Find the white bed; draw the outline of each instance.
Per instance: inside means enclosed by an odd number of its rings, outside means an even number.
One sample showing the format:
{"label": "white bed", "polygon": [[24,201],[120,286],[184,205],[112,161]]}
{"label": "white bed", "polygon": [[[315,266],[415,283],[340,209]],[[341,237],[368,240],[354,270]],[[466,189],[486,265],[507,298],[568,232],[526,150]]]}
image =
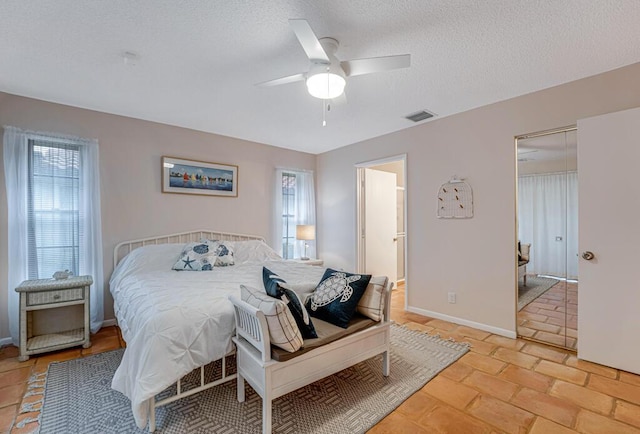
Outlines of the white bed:
{"label": "white bed", "polygon": [[[138,426],[142,428],[149,422],[149,430],[155,430],[154,408],[168,402],[156,403],[154,397],[188,373],[215,360],[222,359],[234,349],[231,339],[235,331],[234,309],[228,299],[229,295],[239,294],[241,284],[262,288],[262,267],[266,266],[292,284],[316,284],[320,279],[324,270],[320,268],[283,260],[268,247],[260,237],[203,231],[185,233],[120,243],[114,253],[115,270],[110,280],[110,289],[114,299],[115,314],[127,345],[122,361],[113,378],[112,388],[121,392],[131,400],[133,414]],[[236,265],[226,267],[214,267],[213,271],[175,271],[171,269],[187,241],[198,241],[202,238],[233,241]],[[236,375],[229,375],[212,385],[234,379]],[[122,259],[123,250],[131,252]]]}

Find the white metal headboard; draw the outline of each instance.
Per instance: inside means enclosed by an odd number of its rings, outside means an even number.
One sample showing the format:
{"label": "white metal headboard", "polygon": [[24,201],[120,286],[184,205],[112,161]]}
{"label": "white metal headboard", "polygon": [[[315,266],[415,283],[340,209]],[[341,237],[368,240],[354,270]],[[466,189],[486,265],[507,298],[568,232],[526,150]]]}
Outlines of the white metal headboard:
{"label": "white metal headboard", "polygon": [[122,259],[129,253],[137,248],[148,245],[175,243],[183,243],[199,241],[203,238],[214,240],[236,241],[257,240],[266,241],[263,237],[255,235],[230,233],[207,230],[193,230],[195,231],[184,232],[133,240],[124,241],[116,245],[114,249],[113,262],[115,268],[121,259]]}

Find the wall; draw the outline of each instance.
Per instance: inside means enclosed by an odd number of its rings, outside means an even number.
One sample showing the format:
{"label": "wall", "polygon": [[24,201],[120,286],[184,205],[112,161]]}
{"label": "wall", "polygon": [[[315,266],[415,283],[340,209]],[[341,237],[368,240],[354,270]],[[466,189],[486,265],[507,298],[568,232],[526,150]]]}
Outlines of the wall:
{"label": "wall", "polygon": [[[97,138],[99,142],[105,281],[112,272],[112,254],[114,246],[120,241],[194,229],[212,228],[217,230],[261,235],[271,240],[273,191],[275,166],[308,169],[315,169],[316,156],[227,137],[56,104],[0,93],[0,126],[9,125],[31,130],[56,132],[90,138]],[[196,196],[161,193],[161,158],[164,155],[239,165],[238,198]],[[0,162],[0,282],[7,282],[7,208],[3,162]],[[0,285],[0,339],[8,336],[6,284]],[[113,319],[113,302],[105,282],[105,319]]]}
{"label": "wall", "polygon": [[[354,164],[407,153],[408,256],[407,301],[409,310],[482,328],[509,336],[515,336],[516,275],[515,270],[515,136],[574,124],[581,118],[640,106],[640,63],[613,71],[432,121],[401,131],[318,155],[318,210],[320,255],[327,265],[353,269],[356,263],[355,204],[355,171]],[[474,218],[462,220],[436,219],[436,191],[454,174],[466,179],[474,190]],[[448,291],[457,292],[457,304],[447,304]]]}

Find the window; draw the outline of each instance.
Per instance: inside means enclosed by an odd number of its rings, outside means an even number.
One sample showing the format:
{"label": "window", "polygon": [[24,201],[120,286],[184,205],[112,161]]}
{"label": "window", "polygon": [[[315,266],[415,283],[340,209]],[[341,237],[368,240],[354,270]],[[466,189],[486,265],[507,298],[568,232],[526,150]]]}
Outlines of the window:
{"label": "window", "polygon": [[296,233],[295,216],[296,179],[296,175],[294,173],[284,172],[282,174],[282,221],[283,225],[282,230],[282,257],[286,259],[293,258],[294,256],[295,238]]}
{"label": "window", "polygon": [[[278,169],[277,173],[276,194],[276,211],[275,244],[280,250],[281,256],[286,259],[298,258],[302,256],[304,251],[303,241],[296,240],[296,226],[303,224],[315,224],[315,197],[313,177],[313,172],[307,171]],[[309,248],[307,254],[315,258],[315,241],[308,241]]]}
{"label": "window", "polygon": [[51,278],[54,272],[67,269],[75,275],[90,275],[94,279],[90,291],[90,310],[91,330],[94,334],[101,327],[103,318],[103,261],[102,248],[98,141],[94,140],[28,131],[13,127],[4,127],[3,151],[7,198],[8,234],[8,282],[2,287],[7,291],[9,326],[13,342],[17,344],[19,335],[19,296],[14,290],[21,282],[28,279]]}
{"label": "window", "polygon": [[30,139],[28,143],[29,177],[28,200],[28,275],[30,279],[49,278],[58,270],[70,270],[75,275],[79,275],[79,236],[80,232],[79,211],[79,150],[77,145]]}

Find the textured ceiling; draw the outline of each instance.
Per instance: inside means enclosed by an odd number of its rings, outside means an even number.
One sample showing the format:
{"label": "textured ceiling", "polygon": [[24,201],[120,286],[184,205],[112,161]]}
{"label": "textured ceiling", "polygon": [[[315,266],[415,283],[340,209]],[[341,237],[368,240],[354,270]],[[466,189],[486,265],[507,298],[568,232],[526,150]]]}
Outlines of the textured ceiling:
{"label": "textured ceiling", "polygon": [[[313,153],[318,153],[416,125],[403,117],[424,108],[444,116],[610,70],[640,61],[640,0],[412,0],[307,1],[47,0],[1,0],[0,5],[0,91],[255,141]],[[337,58],[349,59],[411,53],[411,68],[349,78],[346,87],[348,103],[334,106],[327,116],[327,127],[322,127],[322,101],[308,95],[303,82],[264,89],[253,84],[309,69],[305,54],[288,24],[288,18],[306,18],[318,37],[332,36],[341,42]],[[141,56],[134,67],[123,64],[122,54],[128,50]]]}

